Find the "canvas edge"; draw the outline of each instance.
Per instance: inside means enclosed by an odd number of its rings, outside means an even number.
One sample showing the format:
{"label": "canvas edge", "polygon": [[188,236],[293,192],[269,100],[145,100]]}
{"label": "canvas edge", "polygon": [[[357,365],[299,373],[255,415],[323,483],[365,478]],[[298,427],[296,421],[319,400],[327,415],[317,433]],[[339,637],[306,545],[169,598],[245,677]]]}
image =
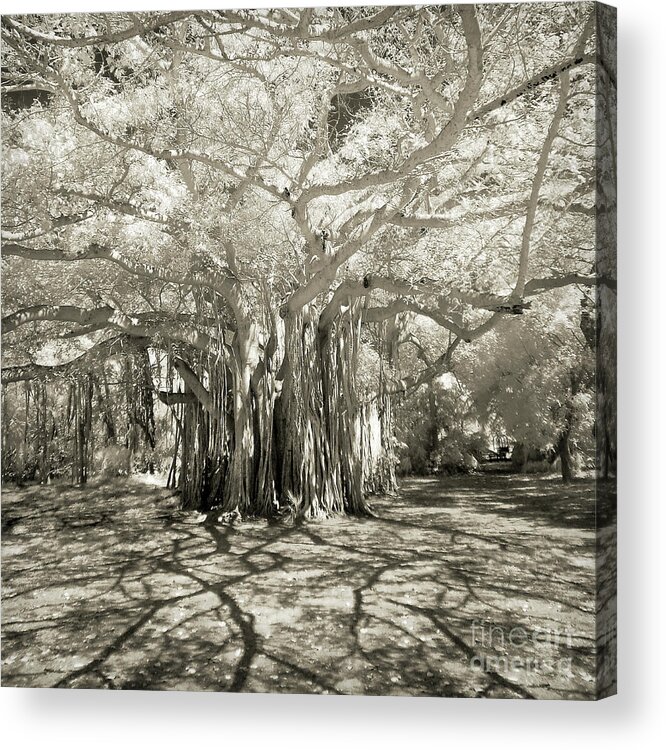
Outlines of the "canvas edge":
{"label": "canvas edge", "polygon": [[596,670],[595,698],[599,700],[617,694],[617,540],[615,507],[617,495],[616,462],[617,438],[617,134],[617,8],[597,1],[594,6],[596,31],[595,109],[596,119],[596,201],[595,226],[596,322],[597,339],[596,356],[596,406],[595,433],[597,460],[596,524],[596,589],[595,648]]}

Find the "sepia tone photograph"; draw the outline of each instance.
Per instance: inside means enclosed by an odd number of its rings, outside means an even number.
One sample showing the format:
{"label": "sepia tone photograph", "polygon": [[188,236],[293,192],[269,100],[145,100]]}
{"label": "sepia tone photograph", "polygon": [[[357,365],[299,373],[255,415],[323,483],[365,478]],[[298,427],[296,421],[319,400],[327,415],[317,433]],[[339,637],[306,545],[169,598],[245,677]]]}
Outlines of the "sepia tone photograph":
{"label": "sepia tone photograph", "polygon": [[616,693],[616,202],[616,9],[595,2],[462,5],[378,6],[3,15],[1,20],[2,196],[2,687],[596,700]]}

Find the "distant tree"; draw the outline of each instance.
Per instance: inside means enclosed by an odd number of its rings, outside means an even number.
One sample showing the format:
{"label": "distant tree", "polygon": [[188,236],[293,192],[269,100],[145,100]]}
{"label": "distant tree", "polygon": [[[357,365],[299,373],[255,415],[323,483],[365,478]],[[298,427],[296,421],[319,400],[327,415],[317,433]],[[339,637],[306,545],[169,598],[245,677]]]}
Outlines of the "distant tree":
{"label": "distant tree", "polygon": [[489,444],[487,437],[480,429],[476,407],[467,388],[454,376],[448,373],[422,385],[399,404],[396,410],[397,437],[400,442],[400,469],[406,473],[424,474],[438,472],[455,473],[474,469],[487,452]]}
{"label": "distant tree", "polygon": [[525,462],[532,448],[550,453],[551,461],[559,456],[563,481],[568,482],[574,478],[581,454],[580,449],[585,448],[589,456],[593,453],[595,404],[594,394],[595,380],[594,320],[590,320],[587,313],[589,297],[573,290],[557,291],[556,300],[541,300],[528,319],[520,320],[500,334],[496,332],[479,344],[473,360],[460,364],[472,393],[472,399],[481,418],[501,425],[508,435],[521,446],[521,455]]}

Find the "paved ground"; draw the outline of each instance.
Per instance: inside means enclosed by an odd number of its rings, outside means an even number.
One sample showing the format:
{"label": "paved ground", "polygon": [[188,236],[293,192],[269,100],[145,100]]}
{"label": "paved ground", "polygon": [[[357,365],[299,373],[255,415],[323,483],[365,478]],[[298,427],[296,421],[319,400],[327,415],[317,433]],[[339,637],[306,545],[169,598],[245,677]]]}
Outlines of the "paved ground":
{"label": "paved ground", "polygon": [[176,498],[164,490],[136,480],[77,489],[54,486],[2,492],[2,685],[7,686],[301,692],[557,698],[589,698],[594,692],[595,532],[594,484],[582,481],[567,489],[554,479],[484,475],[465,478],[405,481],[400,497],[375,500],[376,519],[341,518],[295,526],[254,521],[228,526],[178,511]]}

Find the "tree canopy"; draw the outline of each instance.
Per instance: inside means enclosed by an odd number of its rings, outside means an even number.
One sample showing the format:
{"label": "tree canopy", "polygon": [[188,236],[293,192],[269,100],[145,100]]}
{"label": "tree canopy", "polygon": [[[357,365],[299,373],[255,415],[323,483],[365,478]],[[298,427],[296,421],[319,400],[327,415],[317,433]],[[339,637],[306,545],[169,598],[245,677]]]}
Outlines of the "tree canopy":
{"label": "tree canopy", "polygon": [[530,366],[516,342],[527,327],[539,355],[566,368],[551,334],[574,316],[595,280],[595,13],[591,5],[369,7],[3,17],[3,229],[4,381],[44,376],[49,367],[84,370],[131,347],[167,364],[153,382],[166,403],[180,390],[193,396],[189,410],[190,450],[206,459],[185,484],[186,495],[243,512],[266,512],[290,502],[308,514],[364,510],[366,490],[391,485],[392,400],[477,357],[485,335],[496,344],[485,361],[508,361],[507,372]]}

